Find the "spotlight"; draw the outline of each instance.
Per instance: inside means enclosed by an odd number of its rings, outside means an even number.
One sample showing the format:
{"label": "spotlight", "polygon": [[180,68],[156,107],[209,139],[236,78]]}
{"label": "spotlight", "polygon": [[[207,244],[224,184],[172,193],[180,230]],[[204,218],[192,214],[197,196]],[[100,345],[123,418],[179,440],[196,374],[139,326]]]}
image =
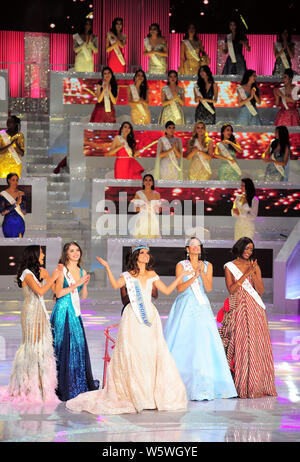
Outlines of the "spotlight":
{"label": "spotlight", "polygon": [[55,28],[55,24],[53,23],[51,23],[50,26],[50,28],[54,29]]}
{"label": "spotlight", "polygon": [[173,30],[172,29],[171,33],[175,33],[177,31]]}
{"label": "spotlight", "polygon": [[199,13],[201,14],[199,15],[204,16],[204,12],[203,11]]}
{"label": "spotlight", "polygon": [[172,13],[169,13],[169,17],[173,16],[172,15]]}
{"label": "spotlight", "polygon": [[89,4],[89,8],[92,8],[94,6],[91,4]]}
{"label": "spotlight", "polygon": [[209,2],[209,0],[204,0],[203,2],[206,6]]}

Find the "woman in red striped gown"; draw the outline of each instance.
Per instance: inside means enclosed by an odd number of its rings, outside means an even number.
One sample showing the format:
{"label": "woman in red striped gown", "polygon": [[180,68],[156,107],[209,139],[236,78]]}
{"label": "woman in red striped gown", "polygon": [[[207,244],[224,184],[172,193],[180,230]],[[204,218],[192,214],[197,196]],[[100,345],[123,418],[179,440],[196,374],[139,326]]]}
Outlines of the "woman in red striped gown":
{"label": "woman in red striped gown", "polygon": [[270,335],[264,303],[260,297],[264,291],[264,286],[261,275],[261,271],[254,257],[254,243],[250,238],[244,237],[236,242],[232,249],[235,260],[225,264],[225,273],[226,285],[229,292],[229,304],[224,303],[222,325],[219,330],[225,349],[228,362],[232,372],[236,389],[240,398],[256,398],[266,396],[277,396],[275,385],[275,377]]}

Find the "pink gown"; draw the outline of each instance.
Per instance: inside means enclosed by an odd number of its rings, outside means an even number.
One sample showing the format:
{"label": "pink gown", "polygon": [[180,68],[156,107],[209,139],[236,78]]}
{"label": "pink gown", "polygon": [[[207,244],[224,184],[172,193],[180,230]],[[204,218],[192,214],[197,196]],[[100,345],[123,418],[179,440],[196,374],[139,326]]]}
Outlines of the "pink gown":
{"label": "pink gown", "polygon": [[114,171],[115,179],[142,179],[142,173],[144,169],[134,157],[130,157],[125,148],[123,146],[117,153],[117,158],[115,162]]}
{"label": "pink gown", "polygon": [[66,402],[66,407],[75,412],[85,411],[94,414],[116,414],[140,412],[145,409],[154,409],[168,411],[186,409],[187,403],[185,387],[177,369],[174,359],[170,353],[164,338],[159,313],[151,301],[152,287],[153,282],[158,279],[158,275],[147,280],[145,287],[140,284],[143,296],[147,309],[148,318],[151,323],[150,327],[139,322],[132,308],[130,302],[125,308],[121,320],[114,350],[108,369],[108,378],[104,389],[80,394],[75,398]]}

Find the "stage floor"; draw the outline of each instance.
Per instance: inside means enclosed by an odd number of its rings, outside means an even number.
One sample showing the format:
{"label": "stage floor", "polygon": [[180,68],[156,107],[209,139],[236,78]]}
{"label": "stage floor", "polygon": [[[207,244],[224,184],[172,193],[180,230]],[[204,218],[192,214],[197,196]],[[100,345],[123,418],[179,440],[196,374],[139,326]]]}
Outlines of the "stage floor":
{"label": "stage floor", "polygon": [[[0,403],[0,441],[21,442],[94,442],[209,442],[238,441],[267,442],[300,441],[300,316],[274,315],[268,313],[276,371],[276,385],[279,396],[256,399],[227,399],[197,402],[189,402],[187,412],[167,412],[147,411],[134,415],[108,416],[83,414],[74,414],[66,410],[63,402],[55,408],[34,405],[26,406]],[[117,324],[120,318],[121,303],[115,299],[109,300],[109,293],[103,295],[100,302],[98,297],[94,297],[82,303],[82,311],[91,358],[94,377],[102,380],[104,345],[104,330],[108,325]],[[21,290],[3,296],[0,302],[0,386],[8,383],[14,355],[21,341],[20,312],[22,305],[20,296]],[[156,303],[164,324],[171,305],[162,299]],[[49,300],[46,305],[50,312],[54,304]]]}

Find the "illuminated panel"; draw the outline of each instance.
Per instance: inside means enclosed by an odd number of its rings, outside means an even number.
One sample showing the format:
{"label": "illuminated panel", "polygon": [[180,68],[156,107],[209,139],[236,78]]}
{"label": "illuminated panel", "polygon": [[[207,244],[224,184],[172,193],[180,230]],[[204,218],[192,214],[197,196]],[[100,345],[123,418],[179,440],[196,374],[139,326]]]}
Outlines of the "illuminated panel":
{"label": "illuminated panel", "polygon": [[[235,132],[236,139],[243,149],[242,155],[237,153],[237,159],[260,159],[270,142],[274,137],[274,133],[259,133]],[[104,130],[84,130],[84,147],[83,151],[85,156],[104,156],[108,150],[114,137],[118,131]],[[144,148],[164,135],[164,131],[141,131],[135,130],[135,137],[137,144],[137,149]],[[295,133],[290,135],[292,155],[290,159],[297,159],[300,155],[300,133]],[[184,154],[184,158],[186,155],[186,150],[187,144],[192,135],[190,131],[177,131],[176,136],[182,139]],[[141,155],[141,157],[156,157],[156,144],[146,149]],[[214,143],[221,141],[220,132],[208,132],[210,137],[214,139]]]}
{"label": "illuminated panel", "polygon": [[[237,189],[227,188],[164,188],[156,187],[155,189],[160,193],[162,202],[162,210],[164,213],[164,201],[173,202],[175,206],[177,201],[181,202],[183,208],[183,201],[188,200],[193,200],[193,214],[196,214],[196,200],[204,200],[204,212],[206,216],[231,216],[232,205],[236,194],[240,194],[241,190]],[[300,189],[274,189],[264,188],[256,190],[256,194],[259,199],[259,207],[258,216],[273,217],[300,217]],[[105,192],[105,200],[112,201],[115,205],[115,209],[119,214],[119,193],[123,192],[127,192],[127,206],[134,197],[136,192],[141,187],[128,187],[122,186],[118,187],[114,187],[107,186]],[[110,213],[109,204],[107,208],[107,213]],[[134,212],[128,212],[129,214]]]}
{"label": "illuminated panel", "polygon": [[[99,79],[82,78],[68,77],[63,80],[63,104],[94,104],[98,101],[95,95],[97,85]],[[237,107],[237,88],[238,82],[222,81],[216,81],[219,91],[217,107]],[[277,82],[260,82],[258,85],[260,91],[261,103],[258,108],[269,108],[275,106],[275,100],[273,92],[274,88],[278,88],[281,84]],[[148,80],[149,94],[149,106],[160,106],[161,102],[161,88],[166,85],[166,80]],[[195,81],[180,81],[179,85],[185,87],[185,107],[191,107],[196,106],[194,98],[194,87]],[[128,105],[127,92],[127,87],[132,83],[132,79],[119,79],[118,82],[119,91],[117,105]]]}

